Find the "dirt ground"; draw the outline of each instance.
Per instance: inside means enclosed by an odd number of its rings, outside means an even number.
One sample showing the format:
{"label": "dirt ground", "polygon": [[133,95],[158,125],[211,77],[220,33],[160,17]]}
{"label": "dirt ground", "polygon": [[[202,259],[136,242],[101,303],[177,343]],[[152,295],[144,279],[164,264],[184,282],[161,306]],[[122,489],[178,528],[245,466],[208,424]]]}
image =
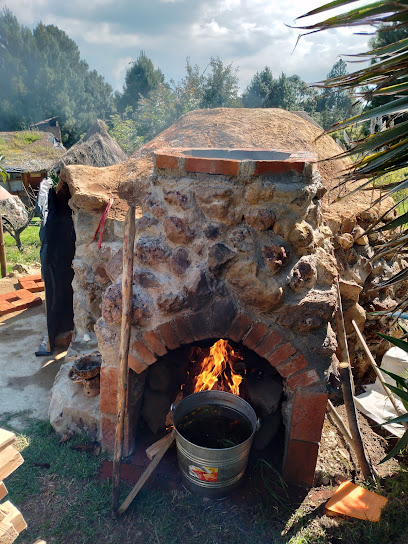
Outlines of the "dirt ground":
{"label": "dirt ground", "polygon": [[[46,323],[44,293],[39,293],[43,301],[42,305],[16,312],[0,317],[0,415],[11,412],[16,413],[24,412],[38,419],[48,419],[49,393],[64,356],[64,350],[56,350],[52,356],[44,357],[36,357],[35,353],[46,334]],[[18,288],[18,276],[0,279],[0,295]],[[19,424],[17,416],[15,423],[17,430]]]}

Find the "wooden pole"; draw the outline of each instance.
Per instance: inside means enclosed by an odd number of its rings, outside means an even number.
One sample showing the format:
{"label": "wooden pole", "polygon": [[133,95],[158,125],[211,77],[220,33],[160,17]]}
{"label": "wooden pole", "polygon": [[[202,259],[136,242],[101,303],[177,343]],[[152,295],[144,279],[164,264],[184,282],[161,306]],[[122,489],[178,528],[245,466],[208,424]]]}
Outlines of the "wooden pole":
{"label": "wooden pole", "polygon": [[130,335],[132,302],[133,296],[133,266],[135,230],[135,204],[130,205],[126,216],[125,223],[123,243],[123,265],[122,288],[122,309],[121,336],[119,356],[118,390],[117,393],[117,417],[112,480],[113,484],[112,505],[112,512],[116,515],[119,503],[120,477],[121,459],[123,450],[124,418],[126,406],[127,379],[128,367],[128,358]]}
{"label": "wooden pole", "polygon": [[352,436],[349,430],[344,423],[339,414],[329,399],[327,406],[329,413],[335,424],[349,445],[354,449],[354,445]]}
{"label": "wooden pole", "polygon": [[0,263],[1,277],[6,277],[7,273],[6,257],[5,252],[5,246],[3,234],[3,230],[2,217],[0,213]]}
{"label": "wooden pole", "polygon": [[339,365],[339,370],[341,379],[344,403],[345,405],[350,432],[353,443],[353,448],[356,454],[364,479],[372,477],[375,479],[376,475],[367,458],[362,439],[357,417],[357,414],[354,401],[354,383],[352,374],[346,334],[338,278],[336,278],[336,283],[338,298],[339,310],[336,314],[335,319],[337,335],[340,350],[341,362]]}
{"label": "wooden pole", "polygon": [[[386,394],[391,402],[396,412],[399,416],[404,414],[397,404],[393,395],[388,388],[383,376],[380,371],[374,359],[366,342],[357,325],[353,319],[352,323],[357,335],[364,350]],[[404,422],[403,424],[404,428],[408,429],[408,424]]]}
{"label": "wooden pole", "polygon": [[375,478],[375,475],[368,461],[362,440],[356,411],[350,378],[350,369],[348,363],[343,362],[339,364],[339,370],[342,383],[342,388],[344,401],[351,435],[353,439],[354,448],[364,479],[367,479],[371,477]]}
{"label": "wooden pole", "polygon": [[151,462],[141,476],[125,500],[120,507],[118,511],[119,514],[123,514],[141,489],[161,460],[162,458],[173,442],[175,438],[175,430],[173,429],[170,434],[165,437],[166,438],[163,442],[160,449],[156,454]]}

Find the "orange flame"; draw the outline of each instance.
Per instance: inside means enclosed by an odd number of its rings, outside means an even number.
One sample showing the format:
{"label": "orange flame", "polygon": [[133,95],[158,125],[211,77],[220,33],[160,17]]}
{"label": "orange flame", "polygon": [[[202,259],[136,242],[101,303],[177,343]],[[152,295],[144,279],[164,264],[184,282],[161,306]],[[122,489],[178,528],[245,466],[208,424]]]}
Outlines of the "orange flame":
{"label": "orange flame", "polygon": [[234,372],[231,366],[228,362],[232,360],[243,360],[242,355],[231,348],[226,340],[220,339],[211,347],[209,355],[202,361],[200,371],[197,377],[194,392],[217,389],[231,392],[236,395],[239,395],[239,386],[243,379],[241,375]]}

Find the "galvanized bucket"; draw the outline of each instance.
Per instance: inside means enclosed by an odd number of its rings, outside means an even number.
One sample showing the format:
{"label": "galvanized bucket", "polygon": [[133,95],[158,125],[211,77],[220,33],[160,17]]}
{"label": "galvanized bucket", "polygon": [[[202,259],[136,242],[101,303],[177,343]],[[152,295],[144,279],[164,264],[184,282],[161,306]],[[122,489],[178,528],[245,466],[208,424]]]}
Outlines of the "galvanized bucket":
{"label": "galvanized bucket", "polygon": [[[243,399],[231,393],[216,390],[214,391],[205,391],[192,394],[182,400],[174,410],[173,415],[173,420],[176,433],[176,439],[178,462],[184,484],[187,489],[197,494],[213,498],[221,498],[230,495],[239,487],[246,468],[253,436],[259,425],[256,414],[251,406]],[[229,408],[244,416],[250,423],[252,431],[248,439],[236,446],[221,449],[205,448],[188,441],[178,432],[177,426],[183,417],[195,409],[207,405],[217,405]]]}

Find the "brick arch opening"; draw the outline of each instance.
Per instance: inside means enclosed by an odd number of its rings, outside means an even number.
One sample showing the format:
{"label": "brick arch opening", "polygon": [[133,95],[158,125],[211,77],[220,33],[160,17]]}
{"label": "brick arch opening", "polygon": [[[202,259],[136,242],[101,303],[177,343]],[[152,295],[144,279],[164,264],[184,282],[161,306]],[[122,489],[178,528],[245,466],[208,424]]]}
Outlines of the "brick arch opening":
{"label": "brick arch opening", "polygon": [[[275,324],[268,324],[245,313],[235,314],[231,301],[221,299],[214,302],[209,312],[195,313],[179,316],[152,329],[141,331],[137,340],[132,343],[129,355],[129,381],[125,423],[124,452],[128,454],[133,453],[137,422],[147,369],[165,354],[184,345],[213,338],[221,338],[242,344],[268,361],[276,370],[283,380],[286,396],[284,421],[285,425],[285,442],[282,469],[283,476],[287,481],[303,485],[312,485],[328,396],[324,382],[316,371],[316,365],[310,366],[307,360],[307,354],[301,353]],[[104,449],[112,451],[114,446],[116,417],[117,368],[103,365],[101,371],[101,391],[100,402],[102,445]]]}

